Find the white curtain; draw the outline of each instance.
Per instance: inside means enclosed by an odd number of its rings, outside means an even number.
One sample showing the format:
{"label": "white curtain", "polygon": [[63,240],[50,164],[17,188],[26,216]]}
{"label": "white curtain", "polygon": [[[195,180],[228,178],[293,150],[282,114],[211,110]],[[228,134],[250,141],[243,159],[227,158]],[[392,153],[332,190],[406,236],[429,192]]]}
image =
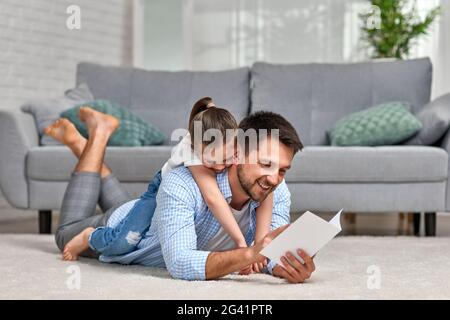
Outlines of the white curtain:
{"label": "white curtain", "polygon": [[450,8],[450,0],[418,0],[418,9],[423,13],[427,12],[432,8],[440,4],[442,10],[442,14],[432,26],[428,35],[420,39],[412,52],[411,57],[430,57],[433,64],[433,73],[432,96],[434,98],[440,95],[450,92]]}
{"label": "white curtain", "polygon": [[[367,52],[360,40],[360,23],[359,14],[369,10],[369,1],[364,0],[202,0],[183,0],[183,21],[184,61],[186,69],[199,70],[213,70],[248,66],[257,61],[266,61],[276,63],[349,62],[368,60]],[[411,54],[411,58],[429,56],[432,60],[434,68],[433,89],[433,97],[450,91],[450,0],[417,0],[418,8],[422,14],[439,4],[443,7],[443,14],[433,26],[429,35],[420,40]]]}
{"label": "white curtain", "polygon": [[440,0],[443,11],[442,15],[440,18],[439,24],[437,28],[437,35],[433,38],[433,43],[429,45],[431,53],[430,54],[434,65],[433,92],[434,97],[450,92],[450,0]]}
{"label": "white curtain", "polygon": [[[369,59],[366,49],[360,41],[360,23],[359,14],[370,9],[370,1],[366,0],[135,0],[138,5],[135,15],[144,14],[142,21],[135,25],[135,54],[139,58],[135,64],[140,67],[173,70],[187,69],[192,70],[215,70],[249,66],[256,61],[264,61],[276,63],[349,62],[363,61]],[[442,5],[443,13],[432,27],[429,35],[421,39],[411,52],[411,58],[429,56],[433,63],[433,97],[450,91],[450,0],[417,0],[418,9],[424,14],[437,5]]]}
{"label": "white curtain", "polygon": [[366,0],[245,0],[185,0],[184,14],[185,26],[185,51],[187,67],[194,69],[216,69],[251,65],[255,60],[285,63],[306,62],[338,62],[346,60],[354,60],[357,55],[354,38],[358,35],[352,31],[358,29],[358,18],[357,13],[358,5],[367,7]]}

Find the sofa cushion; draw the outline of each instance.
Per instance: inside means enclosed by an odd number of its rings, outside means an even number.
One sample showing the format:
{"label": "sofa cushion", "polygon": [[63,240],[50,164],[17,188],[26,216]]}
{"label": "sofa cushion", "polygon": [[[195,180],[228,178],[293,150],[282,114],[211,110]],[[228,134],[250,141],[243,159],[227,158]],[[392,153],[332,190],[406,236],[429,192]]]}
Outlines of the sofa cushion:
{"label": "sofa cushion", "polygon": [[450,126],[450,92],[437,98],[426,105],[416,116],[423,123],[423,128],[417,134],[404,143],[408,145],[431,145],[440,139],[448,130]]}
{"label": "sofa cushion", "polygon": [[349,64],[304,64],[280,65],[265,63],[255,63],[251,70],[252,85],[251,104],[251,111],[268,110],[280,113],[292,123],[299,133],[302,142],[306,145],[325,145],[329,143],[326,132],[339,119],[351,113],[365,109],[372,106],[391,101],[405,101],[411,104],[412,112],[415,113],[430,101],[431,79],[431,64],[428,58],[411,60],[388,62],[373,62]]}
{"label": "sofa cushion", "polygon": [[448,156],[445,150],[436,147],[414,146],[357,147],[343,147],[311,146],[305,148],[295,156],[291,171],[286,174],[287,182],[411,182],[422,182],[443,181],[447,179],[447,168]]}
{"label": "sofa cushion", "polygon": [[[307,147],[296,155],[292,168],[286,175],[286,182],[415,182],[444,181],[447,176],[447,153],[442,149],[434,147],[410,146],[375,147],[337,147],[319,146],[317,147]],[[170,155],[171,147],[167,146],[151,146],[147,147],[109,147],[106,153],[106,161],[120,181],[127,182],[148,182],[153,175],[161,168]],[[57,181],[68,181],[71,173],[76,163],[76,159],[66,147],[55,147],[36,147],[31,149],[27,157],[27,177],[32,180]]]}
{"label": "sofa cushion", "polygon": [[411,113],[409,104],[404,102],[389,102],[360,111],[346,116],[338,121],[329,132],[330,141],[332,146],[375,146],[392,145],[400,143],[418,132],[422,127],[421,122]]}
{"label": "sofa cushion", "polygon": [[78,104],[93,100],[93,96],[86,83],[81,83],[75,88],[66,90],[64,96],[46,100],[29,101],[21,106],[21,110],[26,113],[33,114],[40,138],[40,145],[62,145],[58,141],[49,136],[44,134],[44,129],[60,118],[60,113]]}
{"label": "sofa cushion", "polygon": [[[144,147],[109,147],[107,148],[105,161],[120,181],[127,182],[148,182],[158,170],[160,170],[171,154],[171,147],[167,146],[148,146]],[[68,181],[77,161],[75,157],[67,147],[47,146],[49,147],[36,147],[31,149],[27,156],[27,177],[33,180],[56,181]]]}
{"label": "sofa cushion", "polygon": [[100,99],[81,104],[74,107],[61,113],[61,117],[69,119],[75,126],[82,136],[88,139],[88,131],[85,123],[79,119],[79,113],[81,106],[88,106],[97,111],[114,116],[116,118],[120,121],[120,125],[107,142],[109,146],[143,146],[158,145],[162,144],[165,139],[164,134],[154,125],[143,120],[127,108],[125,108],[116,103]]}
{"label": "sofa cushion", "polygon": [[238,122],[249,113],[249,90],[250,76],[248,68],[241,68],[232,70],[207,72],[203,71],[181,71],[177,72],[161,71],[152,71],[121,67],[111,67],[88,63],[79,63],[77,74],[77,82],[86,82],[89,86],[96,99],[104,99],[116,102],[123,106],[128,107],[145,120],[158,126],[167,137],[165,144],[170,144],[172,131],[179,128],[187,128],[189,115],[193,104],[200,98],[206,96],[212,97],[217,105],[228,109],[235,117]]}

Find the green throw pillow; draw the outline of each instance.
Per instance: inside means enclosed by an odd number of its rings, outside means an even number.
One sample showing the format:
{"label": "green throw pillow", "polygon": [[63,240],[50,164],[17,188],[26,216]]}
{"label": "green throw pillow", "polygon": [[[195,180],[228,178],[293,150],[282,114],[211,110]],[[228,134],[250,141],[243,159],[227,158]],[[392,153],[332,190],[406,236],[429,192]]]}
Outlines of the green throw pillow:
{"label": "green throw pillow", "polygon": [[105,100],[94,100],[94,101],[78,105],[61,113],[61,117],[66,118],[71,121],[82,135],[86,138],[89,136],[85,125],[78,117],[80,106],[88,106],[100,112],[114,116],[120,120],[120,126],[111,137],[108,143],[111,146],[141,146],[162,144],[165,139],[165,135],[156,127],[146,122],[126,108],[122,107],[115,103]]}
{"label": "green throw pillow", "polygon": [[339,120],[329,132],[330,141],[332,146],[369,146],[392,145],[403,141],[412,136],[422,128],[422,124],[410,111],[410,104],[403,102],[389,102],[360,111],[349,115]]}

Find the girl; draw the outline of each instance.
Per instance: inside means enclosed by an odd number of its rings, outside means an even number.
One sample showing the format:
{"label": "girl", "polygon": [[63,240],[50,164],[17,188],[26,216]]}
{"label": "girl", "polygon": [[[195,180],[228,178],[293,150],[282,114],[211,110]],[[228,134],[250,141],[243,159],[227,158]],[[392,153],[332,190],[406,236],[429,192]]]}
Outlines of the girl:
{"label": "girl", "polygon": [[[209,209],[238,247],[247,247],[246,241],[235,219],[227,202],[219,189],[216,179],[217,174],[236,162],[236,155],[234,149],[234,138],[229,140],[229,132],[237,130],[237,123],[231,113],[222,108],[216,107],[210,97],[205,97],[196,102],[192,109],[189,120],[189,133],[174,147],[170,158],[149,184],[148,189],[139,199],[134,200],[134,204],[124,219],[116,227],[87,228],[68,243],[63,253],[65,259],[70,260],[76,259],[78,255],[89,247],[95,251],[105,256],[122,255],[134,250],[142,237],[149,228],[156,206],[156,197],[161,180],[174,168],[183,165],[189,168]],[[257,210],[255,242],[264,237],[269,231],[272,213],[273,198],[272,194],[262,202]],[[222,135],[224,141],[215,141],[209,144],[203,141],[206,132],[211,129],[215,130]],[[244,269],[240,272],[247,275],[252,269],[257,272],[261,271],[263,264],[255,264]],[[71,246],[72,241],[80,242],[74,239],[78,237],[88,238],[85,247]],[[212,144],[220,146],[215,148],[210,148]],[[233,151],[229,157],[229,149]],[[209,147],[210,153],[206,152]],[[67,254],[67,250],[72,251]]]}

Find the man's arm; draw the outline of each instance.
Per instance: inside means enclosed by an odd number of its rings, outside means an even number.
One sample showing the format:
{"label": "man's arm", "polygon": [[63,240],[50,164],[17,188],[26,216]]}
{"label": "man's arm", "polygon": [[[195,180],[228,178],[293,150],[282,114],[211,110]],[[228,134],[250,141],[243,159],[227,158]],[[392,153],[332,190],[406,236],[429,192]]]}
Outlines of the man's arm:
{"label": "man's arm", "polygon": [[241,248],[222,252],[211,252],[208,257],[206,263],[206,279],[216,279],[242,269],[244,267],[255,262],[258,257],[254,254],[254,250],[251,248]]}

